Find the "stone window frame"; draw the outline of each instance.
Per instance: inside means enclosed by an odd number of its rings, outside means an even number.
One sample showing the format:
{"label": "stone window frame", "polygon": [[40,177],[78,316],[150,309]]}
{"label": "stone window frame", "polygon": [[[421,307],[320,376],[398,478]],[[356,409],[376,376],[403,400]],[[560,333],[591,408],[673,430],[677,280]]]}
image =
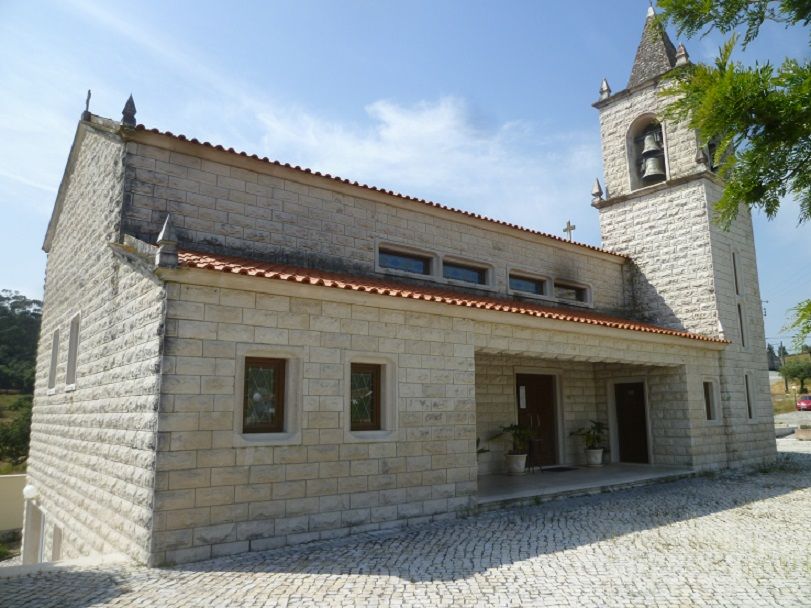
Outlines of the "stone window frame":
{"label": "stone window frame", "polygon": [[[511,295],[548,300],[554,299],[550,295],[550,286],[554,281],[548,276],[509,267],[507,273],[507,293]],[[511,287],[511,280],[513,277],[526,280],[543,282],[543,288],[542,293],[529,292]]]}
{"label": "stone window frame", "polygon": [[[715,377],[706,376],[701,378],[702,398],[702,402],[704,405],[704,419],[707,424],[713,426],[718,426],[722,424],[722,418],[720,404],[720,391],[718,379]],[[708,383],[711,387],[710,392],[711,400],[710,404],[713,416],[712,418],[706,418],[706,398],[705,387]]]}
{"label": "stone window frame", "polygon": [[[495,270],[493,264],[480,260],[476,260],[451,254],[441,256],[441,268],[439,269],[440,279],[444,284],[493,291],[497,289],[494,284]],[[484,272],[485,283],[476,283],[444,277],[444,267],[445,263],[473,268]]]}
{"label": "stone window frame", "polygon": [[58,362],[60,342],[60,332],[58,328],[52,332],[51,355],[50,353],[47,393],[49,395],[55,394],[56,390],[56,380],[58,368]]}
{"label": "stone window frame", "polygon": [[745,408],[745,418],[747,422],[751,424],[757,422],[757,417],[755,409],[753,379],[753,375],[749,370],[745,370],[743,374],[743,383],[744,397],[743,401]]}
{"label": "stone window frame", "polygon": [[65,376],[65,392],[76,391],[77,379],[78,357],[79,341],[81,329],[81,312],[77,312],[70,317],[66,367]]}
{"label": "stone window frame", "polygon": [[[565,278],[557,277],[552,280],[551,290],[553,299],[558,302],[573,306],[589,307],[593,307],[593,293],[591,285],[583,282],[570,280]],[[557,283],[572,288],[585,290],[585,300],[573,300],[554,296]]]}
{"label": "stone window frame", "polygon": [[[439,257],[437,253],[405,244],[384,240],[376,240],[374,252],[374,266],[376,272],[400,277],[421,278],[436,280],[439,278],[438,272],[439,268]],[[380,253],[381,249],[388,250],[395,253],[399,253],[426,258],[430,260],[430,268],[428,274],[417,273],[380,266]]]}
{"label": "stone window frame", "polygon": [[[644,190],[667,182],[670,178],[670,171],[668,149],[668,136],[665,122],[653,112],[646,112],[637,116],[630,124],[626,132],[625,142],[626,154],[626,173],[628,181],[628,192],[634,192]],[[662,147],[665,175],[663,180],[647,185],[641,183],[641,178],[636,178],[637,171],[635,167],[636,159],[636,152],[634,141],[653,121],[661,127],[662,137]]]}
{"label": "stone window frame", "polygon": [[[343,393],[344,401],[342,426],[345,443],[365,443],[394,441],[398,439],[398,384],[397,380],[398,366],[395,358],[384,354],[360,351],[344,351],[344,382]],[[380,365],[380,430],[351,430],[351,369],[353,364]]]}
{"label": "stone window frame", "polygon": [[[302,442],[301,421],[302,417],[303,389],[302,379],[303,353],[298,349],[274,347],[263,347],[252,344],[237,344],[236,361],[236,373],[234,391],[233,442],[235,447],[296,445]],[[243,433],[243,410],[245,375],[245,366],[247,358],[281,359],[285,361],[284,406],[284,430],[280,432],[256,433]]]}

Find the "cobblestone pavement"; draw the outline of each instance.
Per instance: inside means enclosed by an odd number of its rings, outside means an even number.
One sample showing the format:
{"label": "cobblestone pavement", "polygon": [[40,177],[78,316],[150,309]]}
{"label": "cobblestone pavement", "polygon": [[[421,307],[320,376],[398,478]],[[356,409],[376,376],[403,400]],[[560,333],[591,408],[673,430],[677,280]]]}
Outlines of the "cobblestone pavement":
{"label": "cobblestone pavement", "polygon": [[20,608],[68,608],[110,606],[152,607],[389,606],[539,606],[562,607],[811,606],[811,442],[798,442],[792,437],[778,441],[783,454],[778,465],[756,472],[706,476],[646,488],[552,502],[534,507],[508,510],[379,535],[362,535],[336,542],[245,555],[169,569],[151,569],[121,565],[102,568],[76,568],[0,580],[0,606]]}

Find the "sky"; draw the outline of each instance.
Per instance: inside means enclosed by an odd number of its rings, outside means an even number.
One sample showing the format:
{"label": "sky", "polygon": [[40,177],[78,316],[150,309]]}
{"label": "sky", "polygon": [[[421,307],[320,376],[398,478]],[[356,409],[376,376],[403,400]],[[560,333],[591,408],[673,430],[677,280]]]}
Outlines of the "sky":
{"label": "sky", "polygon": [[[478,0],[389,0],[212,2],[200,0],[122,2],[0,0],[0,253],[0,287],[41,298],[46,258],[41,245],[88,88],[92,90],[91,112],[118,120],[126,98],[133,93],[139,123],[397,191],[559,235],[568,220],[576,225],[575,241],[600,245],[598,214],[589,204],[595,176],[603,181],[597,110],[592,108],[603,76],[617,92],[626,84],[649,5],[646,0],[611,0],[482,2]],[[764,301],[767,340],[775,344],[791,340],[783,330],[789,308],[811,294],[811,226],[797,226],[798,206],[788,199],[772,222],[754,212],[761,294]],[[808,31],[768,26],[740,58],[744,62],[808,56]],[[685,41],[670,30],[674,43],[685,42],[692,61],[710,62],[724,38],[715,33]]]}

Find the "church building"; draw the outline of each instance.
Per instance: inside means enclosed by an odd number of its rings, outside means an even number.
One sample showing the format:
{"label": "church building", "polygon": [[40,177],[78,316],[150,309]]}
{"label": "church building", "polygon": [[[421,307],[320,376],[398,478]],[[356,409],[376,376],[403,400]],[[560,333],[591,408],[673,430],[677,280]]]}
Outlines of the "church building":
{"label": "church building", "polygon": [[[180,563],[458,516],[485,507],[485,490],[516,482],[504,472],[510,447],[525,448],[532,472],[518,478],[530,497],[533,483],[554,484],[559,475],[647,470],[693,472],[768,462],[776,455],[751,215],[744,208],[727,231],[712,219],[723,185],[695,131],[664,119],[663,75],[689,60],[683,46],[676,48],[650,13],[626,88],[614,93],[604,80],[594,105],[600,116],[605,185],[596,182],[591,203],[600,220],[602,245],[595,247],[450,207],[137,124],[131,98],[120,122],[85,112],[80,119],[43,246],[48,256],[26,491],[23,555],[26,564],[114,552],[150,565]],[[586,443],[576,431],[602,422],[602,467],[587,467]]]}

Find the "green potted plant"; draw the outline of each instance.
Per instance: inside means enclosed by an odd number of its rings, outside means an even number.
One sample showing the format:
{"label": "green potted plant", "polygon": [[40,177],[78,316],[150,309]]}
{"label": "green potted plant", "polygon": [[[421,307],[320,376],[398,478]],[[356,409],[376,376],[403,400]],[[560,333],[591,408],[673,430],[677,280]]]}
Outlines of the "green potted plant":
{"label": "green potted plant", "polygon": [[589,426],[579,428],[571,432],[569,436],[578,436],[582,437],[585,443],[587,464],[590,466],[601,466],[602,464],[605,436],[608,429],[607,425],[600,421],[591,420]]}
{"label": "green potted plant", "polygon": [[505,456],[508,475],[521,475],[525,472],[529,441],[531,437],[531,430],[527,427],[517,424],[502,427],[502,434],[510,434],[512,438],[512,447]]}

